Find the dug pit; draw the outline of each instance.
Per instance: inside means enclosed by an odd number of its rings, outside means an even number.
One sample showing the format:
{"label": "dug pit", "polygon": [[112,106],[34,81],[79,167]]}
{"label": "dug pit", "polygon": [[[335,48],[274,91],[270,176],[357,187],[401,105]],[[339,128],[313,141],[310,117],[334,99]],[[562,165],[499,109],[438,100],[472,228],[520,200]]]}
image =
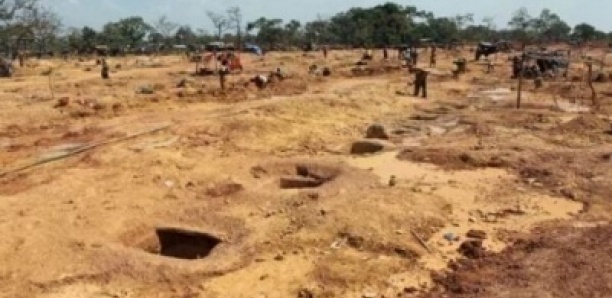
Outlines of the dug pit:
{"label": "dug pit", "polygon": [[166,257],[187,260],[196,260],[208,257],[218,245],[222,243],[222,239],[209,234],[197,231],[175,228],[157,228],[155,231],[155,237],[142,242],[140,248],[149,253]]}
{"label": "dug pit", "polygon": [[331,167],[313,164],[299,164],[295,166],[295,174],[286,175],[280,178],[280,187],[284,189],[315,188],[334,180],[340,173],[339,169]]}

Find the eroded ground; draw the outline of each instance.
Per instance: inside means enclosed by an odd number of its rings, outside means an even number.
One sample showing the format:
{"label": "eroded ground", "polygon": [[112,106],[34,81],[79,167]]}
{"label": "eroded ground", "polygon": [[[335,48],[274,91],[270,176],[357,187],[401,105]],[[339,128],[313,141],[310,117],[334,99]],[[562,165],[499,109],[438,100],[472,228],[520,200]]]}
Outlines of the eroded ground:
{"label": "eroded ground", "polygon": [[[585,112],[590,106],[586,83],[550,82],[538,91],[527,81],[523,110],[516,110],[506,57],[498,56],[496,74],[484,74],[484,65],[470,64],[470,71],[455,81],[450,74],[452,54],[442,54],[438,68],[432,69],[429,100],[408,97],[407,74],[395,61],[371,63],[370,70],[352,71],[359,52],[334,52],[329,61],[299,53],[273,53],[264,59],[246,58],[246,74],[230,77],[229,91],[219,92],[216,78],[190,77],[194,66],[181,57],[115,59],[111,81],[100,81],[94,61],[33,61],[14,78],[0,81],[0,176],[0,261],[0,297],[417,297],[605,297],[605,286],[586,292],[585,287],[571,286],[563,276],[577,276],[584,280],[602,278],[611,255],[609,233],[612,150],[609,83],[596,84],[603,105],[597,113]],[[364,138],[367,128],[376,122],[384,126],[388,136],[383,152],[371,155],[350,155],[352,143]],[[291,76],[263,91],[245,84],[250,76],[275,70],[279,66]],[[309,64],[330,65],[335,73],[326,78],[307,75]],[[468,231],[472,238],[485,238],[481,246],[464,245]],[[558,265],[571,255],[577,266]],[[580,76],[584,71],[578,62],[571,73]],[[595,255],[593,262],[580,256]]]}

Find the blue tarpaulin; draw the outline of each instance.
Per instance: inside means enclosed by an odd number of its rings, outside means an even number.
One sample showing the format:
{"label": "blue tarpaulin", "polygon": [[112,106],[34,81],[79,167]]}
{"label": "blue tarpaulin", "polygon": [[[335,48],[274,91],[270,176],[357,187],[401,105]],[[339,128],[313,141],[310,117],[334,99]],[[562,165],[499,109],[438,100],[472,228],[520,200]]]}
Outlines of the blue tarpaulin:
{"label": "blue tarpaulin", "polygon": [[252,44],[245,44],[245,49],[250,52],[254,53],[259,56],[261,56],[263,55],[263,51],[262,50],[259,46]]}

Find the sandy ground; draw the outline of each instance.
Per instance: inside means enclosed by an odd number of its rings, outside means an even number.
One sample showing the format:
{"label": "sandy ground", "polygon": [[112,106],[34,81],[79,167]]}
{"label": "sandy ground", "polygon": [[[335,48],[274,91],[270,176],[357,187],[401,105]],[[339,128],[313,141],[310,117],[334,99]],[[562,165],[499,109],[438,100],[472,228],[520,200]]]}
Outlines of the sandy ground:
{"label": "sandy ground", "polygon": [[[229,77],[229,89],[221,93],[216,77],[192,77],[194,66],[181,57],[134,57],[111,59],[111,80],[102,81],[94,60],[32,61],[13,78],[0,80],[0,234],[0,297],[553,297],[606,297],[606,287],[571,287],[556,269],[568,254],[578,266],[563,265],[563,274],[596,280],[609,270],[605,261],[583,261],[590,254],[601,260],[611,257],[609,232],[612,152],[610,83],[596,83],[602,105],[596,113],[591,112],[587,83],[568,80],[547,81],[541,90],[526,80],[523,109],[515,110],[515,81],[509,79],[510,68],[504,55],[495,58],[496,72],[487,75],[482,64],[470,63],[469,72],[454,80],[451,76],[453,53],[440,52],[438,67],[430,69],[429,100],[409,96],[411,78],[396,60],[381,62],[379,56],[364,70],[353,70],[359,52],[334,52],[326,62],[319,54],[273,53],[262,59],[245,57],[245,73]],[[361,155],[350,154],[352,143],[364,139],[368,127],[375,123],[383,125],[389,137],[381,153]],[[289,77],[262,90],[246,83],[254,74],[266,74],[280,67]],[[330,78],[308,75],[310,64],[327,65],[334,71]],[[281,182],[288,179],[317,184],[305,188],[289,188]],[[572,79],[584,77],[584,66],[575,62],[569,75]],[[532,242],[540,251],[537,257],[528,253]],[[186,86],[176,87],[183,78]]]}

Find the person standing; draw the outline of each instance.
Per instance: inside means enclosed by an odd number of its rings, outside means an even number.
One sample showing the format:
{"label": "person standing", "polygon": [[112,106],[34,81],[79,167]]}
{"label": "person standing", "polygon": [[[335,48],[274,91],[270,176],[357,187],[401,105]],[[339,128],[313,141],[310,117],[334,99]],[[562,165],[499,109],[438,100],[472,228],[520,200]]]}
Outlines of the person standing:
{"label": "person standing", "polygon": [[221,63],[221,66],[218,71],[219,75],[220,83],[221,90],[225,90],[226,86],[226,82],[227,78],[226,78],[230,71],[229,70],[228,62],[227,60],[223,60]]}
{"label": "person standing", "polygon": [[416,47],[412,47],[411,51],[410,52],[410,57],[412,61],[413,66],[415,66],[416,67],[418,63],[418,55],[419,55]]}
{"label": "person standing", "polygon": [[327,46],[324,46],[322,50],[323,51],[324,59],[327,59],[328,57],[329,50]]}
{"label": "person standing", "polygon": [[414,66],[414,63],[412,59],[411,49],[409,48],[408,48],[403,51],[403,58],[409,70],[410,69]]}
{"label": "person standing", "polygon": [[430,67],[432,67],[432,68],[436,66],[437,59],[436,58],[437,53],[437,49],[435,45],[431,47],[430,60]]}
{"label": "person standing", "polygon": [[364,53],[362,57],[362,60],[365,61],[369,61],[373,59],[372,49],[366,48]]}
{"label": "person standing", "polygon": [[106,59],[101,59],[101,67],[102,65],[101,71],[101,75],[102,79],[108,79],[110,78],[109,73],[109,67],[107,62]]}
{"label": "person standing", "polygon": [[414,69],[415,76],[414,85],[414,96],[417,97],[420,93],[423,98],[427,98],[427,82],[428,72],[422,69],[416,68],[418,69]]}
{"label": "person standing", "polygon": [[22,51],[19,51],[18,53],[19,65],[22,69],[25,65],[25,53]]}
{"label": "person standing", "polygon": [[487,64],[486,73],[493,73],[494,71],[494,65],[493,61],[492,61],[488,59],[486,60]]}
{"label": "person standing", "polygon": [[383,58],[384,60],[388,60],[388,51],[387,46],[384,46],[383,49]]}

